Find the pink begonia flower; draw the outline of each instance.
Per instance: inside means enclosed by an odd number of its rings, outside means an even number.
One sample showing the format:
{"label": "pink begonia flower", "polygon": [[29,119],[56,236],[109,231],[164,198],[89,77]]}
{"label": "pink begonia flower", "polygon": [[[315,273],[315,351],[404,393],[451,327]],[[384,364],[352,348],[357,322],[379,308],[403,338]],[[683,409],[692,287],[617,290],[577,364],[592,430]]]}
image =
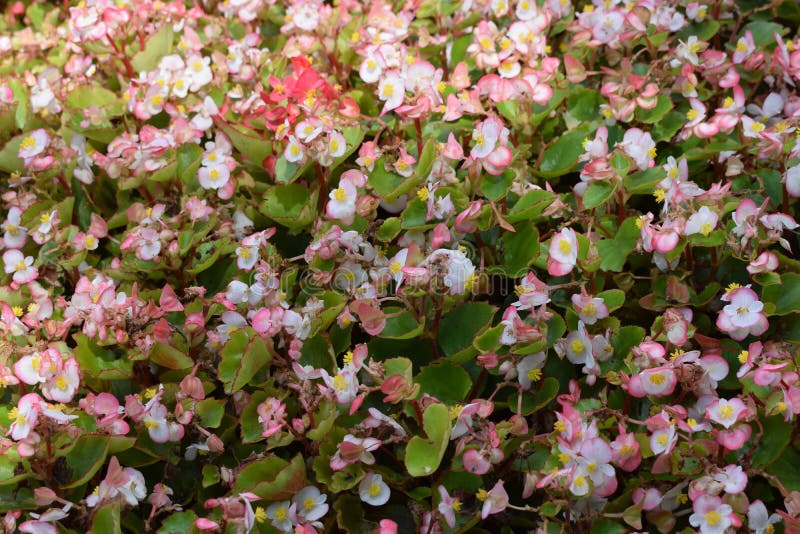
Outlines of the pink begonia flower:
{"label": "pink begonia flower", "polygon": [[750,30],[746,30],[744,36],[738,39],[732,58],[732,62],[735,64],[739,64],[744,62],[756,49],[756,47],[752,33]]}
{"label": "pink begonia flower", "polygon": [[443,485],[438,486],[438,490],[440,497],[440,502],[438,506],[438,511],[444,518],[446,523],[450,528],[454,528],[456,523],[455,513],[460,511],[462,504],[459,499],[451,497]]}
{"label": "pink begonia flower", "polygon": [[577,262],[578,254],[578,244],[576,232],[570,228],[564,228],[558,233],[554,235],[551,239],[548,251],[549,253],[547,265],[548,269],[548,273],[554,276],[562,276],[571,272]]}
{"label": "pink begonia flower", "polygon": [[752,428],[746,424],[740,424],[729,430],[720,430],[717,435],[717,442],[730,451],[739,450],[750,438],[752,434]]}
{"label": "pink begonia flower", "polygon": [[20,398],[16,407],[9,412],[9,419],[11,422],[8,433],[14,441],[18,441],[26,439],[31,433],[38,423],[38,417],[41,411],[40,405],[43,401],[39,395],[35,393],[29,393]]}
{"label": "pink begonia flower", "polygon": [[668,455],[672,450],[677,442],[678,436],[677,436],[674,424],[669,426],[655,430],[651,436],[650,441],[650,447],[654,454],[661,454]]}
{"label": "pink begonia flower", "polygon": [[641,382],[641,390],[647,395],[651,395],[657,397],[671,395],[677,384],[677,376],[674,370],[668,367],[658,367],[642,371],[639,375]]}
{"label": "pink begonia flower", "polygon": [[627,472],[631,472],[637,468],[642,460],[639,443],[635,440],[635,434],[624,431],[624,427],[620,426],[620,433],[610,445],[613,452],[613,461],[623,470]]}
{"label": "pink begonia flower", "polygon": [[113,499],[121,494],[125,500],[130,506],[135,506],[147,497],[147,487],[142,473],[132,468],[122,468],[116,456],[111,457],[106,476],[94,492],[89,495],[86,500],[87,506],[94,507],[103,502]]}
{"label": "pink begonia flower", "polygon": [[708,206],[702,206],[698,211],[690,216],[686,223],[684,230],[685,235],[701,234],[707,237],[714,230],[717,224],[719,217],[717,213],[709,209]]}
{"label": "pink begonia flower", "polygon": [[779,265],[778,257],[772,252],[764,251],[757,258],[749,263],[746,269],[750,274],[754,274],[775,271]]}
{"label": "pink begonia flower", "polygon": [[3,241],[6,249],[21,249],[27,240],[27,235],[28,229],[21,225],[21,218],[23,211],[18,207],[14,206],[9,211],[5,220],[0,227],[3,231]]}
{"label": "pink begonia flower", "polygon": [[33,266],[34,260],[33,256],[25,256],[20,250],[12,249],[5,252],[2,257],[4,264],[4,269],[7,274],[13,274],[12,278],[14,283],[21,285],[32,281],[38,278],[38,269]]}
{"label": "pink begonia flower", "polygon": [[706,409],[705,413],[706,417],[714,422],[723,426],[728,429],[732,426],[747,412],[747,408],[743,401],[736,396],[730,400],[723,399],[719,399],[711,403]]}
{"label": "pink begonia flower", "polygon": [[519,300],[511,304],[519,310],[528,310],[546,304],[550,302],[549,291],[547,284],[541,281],[533,272],[529,272],[522,280],[515,290]]}
{"label": "pink begonia flower", "polygon": [[509,503],[509,498],[507,493],[504,488],[504,484],[502,480],[499,480],[487,494],[483,503],[481,514],[482,519],[486,519],[490,515],[499,513],[505,510]]}
{"label": "pink begonia flower", "polygon": [[271,397],[258,405],[256,411],[258,415],[258,421],[262,426],[263,429],[262,436],[267,438],[279,432],[286,423],[286,419],[285,404],[281,403],[278,399]]}
{"label": "pink begonia flower", "polygon": [[757,500],[750,503],[747,513],[748,528],[758,534],[766,534],[774,531],[773,525],[781,522],[781,516],[776,513],[769,515],[766,507],[761,500]]}
{"label": "pink begonia flower", "polygon": [[642,510],[649,511],[655,509],[660,505],[663,499],[663,496],[659,490],[655,488],[649,488],[645,489],[640,487],[636,487],[633,492],[632,497],[634,504],[642,503]]}
{"label": "pink begonia flower", "polygon": [[391,492],[387,484],[383,480],[380,474],[369,472],[364,477],[358,486],[359,496],[361,501],[372,506],[381,506],[387,503],[391,495]]}
{"label": "pink begonia flower", "polygon": [[397,523],[390,519],[382,519],[379,523],[379,527],[378,534],[398,534],[398,527]]}
{"label": "pink begonia flower", "polygon": [[339,220],[345,225],[349,225],[353,223],[356,210],[356,202],[358,198],[358,191],[352,180],[341,178],[338,187],[329,193],[329,201],[326,207],[326,213],[330,219]]}
{"label": "pink begonia flower", "polygon": [[616,491],[617,483],[614,469],[610,464],[613,456],[612,449],[605,440],[596,437],[584,440],[580,448],[579,455],[576,459],[577,467],[575,474],[586,477],[591,481],[593,488],[593,495],[600,497],[605,497]]}
{"label": "pink begonia flower", "polygon": [[405,85],[402,79],[396,71],[390,71],[385,74],[379,83],[377,91],[379,100],[384,101],[384,105],[381,112],[382,115],[401,106],[405,96]]}
{"label": "pink begonia flower", "polygon": [[739,341],[750,335],[762,335],[769,326],[767,318],[763,311],[763,304],[753,290],[748,287],[739,287],[725,293],[721,300],[729,303],[719,312],[716,324],[719,329],[729,334],[732,339]]}
{"label": "pink begonia flower", "polygon": [[701,534],[723,534],[732,524],[731,516],[733,515],[733,510],[730,505],[724,503],[720,497],[709,495],[702,495],[693,502],[693,513],[689,518],[690,524],[695,527],[699,527]]}
{"label": "pink begonia flower", "polygon": [[746,488],[748,480],[747,474],[743,470],[741,465],[728,465],[719,472],[714,475],[714,480],[722,485],[725,492],[731,494],[741,493]]}
{"label": "pink begonia flower", "polygon": [[619,145],[624,150],[626,154],[632,158],[641,171],[653,166],[656,153],[655,143],[649,133],[637,128],[633,128],[626,131],[624,135],[623,140]]}
{"label": "pink begonia flower", "polygon": [[783,177],[783,182],[789,195],[795,198],[800,197],[800,164],[788,168]]}
{"label": "pink begonia flower", "polygon": [[368,465],[374,465],[375,459],[371,452],[378,449],[382,444],[381,440],[374,438],[358,438],[348,433],[339,444],[336,452],[330,461],[330,468],[337,471],[342,469],[348,465],[357,462],[361,462]]}
{"label": "pink begonia flower", "polygon": [[597,321],[608,317],[609,311],[603,299],[590,296],[584,290],[579,294],[573,294],[571,300],[576,310],[581,321],[588,325],[595,324]]}
{"label": "pink begonia flower", "polygon": [[691,308],[681,307],[683,308],[670,308],[665,311],[664,316],[664,328],[668,341],[674,345],[681,346],[686,344],[688,333],[693,315]]}

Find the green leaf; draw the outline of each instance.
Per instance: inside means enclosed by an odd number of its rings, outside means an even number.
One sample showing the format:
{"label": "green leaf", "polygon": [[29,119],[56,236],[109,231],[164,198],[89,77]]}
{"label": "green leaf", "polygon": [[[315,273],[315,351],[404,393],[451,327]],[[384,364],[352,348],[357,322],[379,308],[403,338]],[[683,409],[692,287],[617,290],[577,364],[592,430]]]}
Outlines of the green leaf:
{"label": "green leaf", "polygon": [[640,233],[636,223],[637,217],[630,217],[623,222],[614,238],[602,240],[596,243],[597,248],[601,258],[600,268],[605,271],[621,271],[629,254],[635,249]]}
{"label": "green leaf", "polygon": [[83,374],[92,378],[106,380],[117,380],[128,379],[132,377],[132,361],[123,355],[118,356],[113,350],[103,347],[99,347],[94,340],[90,340],[85,334],[77,333],[73,335],[77,345],[73,352]]}
{"label": "green leaf", "polygon": [[536,220],[546,208],[550,206],[555,199],[555,194],[545,190],[541,189],[531,191],[522,196],[511,208],[505,218],[511,223],[514,223],[525,220]]}
{"label": "green leaf", "polygon": [[28,90],[21,80],[14,79],[9,81],[8,85],[12,90],[17,106],[15,113],[15,123],[19,129],[24,130],[30,117],[29,106],[29,101]]}
{"label": "green leaf", "polygon": [[284,226],[294,229],[299,229],[309,225],[316,216],[317,191],[310,193],[307,187],[297,183],[285,185],[278,185],[271,187],[265,192],[264,200],[259,207],[259,211],[267,217]]}
{"label": "green leaf", "polygon": [[500,175],[494,175],[487,173],[484,174],[482,178],[480,187],[481,191],[486,198],[493,201],[497,201],[505,196],[514,180],[514,173],[508,170]]}
{"label": "green leaf", "polygon": [[622,307],[625,301],[625,294],[622,290],[616,289],[611,289],[602,292],[596,295],[598,298],[602,298],[610,313]]}
{"label": "green leaf", "polygon": [[586,208],[591,209],[605,204],[613,195],[615,191],[615,186],[606,182],[593,181],[589,185],[586,190],[583,197],[583,203]]}
{"label": "green leaf", "polygon": [[147,40],[144,49],[134,55],[131,62],[136,74],[156,69],[162,57],[171,53],[173,46],[173,29],[171,23],[164,23],[158,31]]}
{"label": "green leaf", "polygon": [[271,361],[272,356],[263,339],[255,334],[252,339],[248,339],[247,331],[242,330],[234,333],[222,349],[218,375],[219,380],[223,382],[226,394],[231,394],[243,388],[255,375],[259,370]]}
{"label": "green leaf", "polygon": [[563,135],[545,150],[539,167],[536,172],[541,176],[545,178],[554,178],[565,174],[569,172],[577,165],[578,159],[583,152],[583,141],[586,137],[586,133],[582,131],[572,131]]}
{"label": "green leaf", "polygon": [[194,360],[179,350],[169,345],[157,342],[153,346],[150,355],[150,360],[156,364],[169,369],[186,369],[194,366]]}
{"label": "green leaf", "polygon": [[437,341],[444,354],[448,356],[454,356],[471,347],[474,339],[490,327],[497,308],[484,302],[467,302],[446,314],[441,318],[437,335]]}
{"label": "green leaf", "polygon": [[642,171],[638,171],[624,178],[623,182],[625,190],[628,194],[652,194],[657,184],[666,176],[663,167],[658,166]]}
{"label": "green leaf", "polygon": [[437,398],[444,403],[451,405],[463,401],[473,385],[468,373],[461,366],[445,361],[426,366],[417,376],[416,381],[421,385],[421,391]]}
{"label": "green leaf", "polygon": [[423,426],[427,439],[417,436],[412,437],[406,449],[405,464],[407,470],[411,476],[420,477],[432,474],[439,466],[449,443],[450,431],[450,417],[448,408],[443,404],[430,404],[423,413]]}
{"label": "green leaf", "polygon": [[515,227],[516,232],[503,232],[503,266],[506,270],[505,275],[512,278],[521,277],[527,273],[528,267],[539,253],[539,238],[538,231],[534,225],[528,221]]}
{"label": "green leaf", "polygon": [[[540,382],[534,383],[530,393],[523,394],[521,406],[523,415],[527,416],[547,406],[557,396],[560,385],[558,379],[554,377],[548,377]],[[518,405],[519,394],[515,392],[510,396],[508,401],[509,405],[515,412]]]}
{"label": "green leaf", "polygon": [[102,507],[96,510],[92,518],[92,525],[88,534],[121,534],[121,521],[120,517],[121,501],[117,501]]}
{"label": "green leaf", "polygon": [[[82,110],[94,106],[113,109],[121,114],[123,109],[116,110],[117,107],[121,108],[122,104],[122,99],[118,97],[115,93],[99,85],[84,85],[78,87],[70,92],[66,97],[65,102],[66,105],[77,110]],[[105,112],[103,116],[108,116]]]}
{"label": "green leaf", "polygon": [[404,308],[396,307],[389,307],[384,310],[387,317],[386,325],[379,335],[379,337],[393,339],[407,339],[419,336],[423,331],[425,324],[424,320],[418,323],[413,314]]}
{"label": "green leaf", "polygon": [[7,173],[20,172],[24,170],[23,160],[18,157],[21,141],[29,135],[27,133],[23,133],[14,137],[9,140],[0,152],[0,171],[3,171]]}
{"label": "green leaf", "polygon": [[773,303],[775,308],[771,315],[786,315],[791,313],[800,312],[800,274],[796,273],[787,273],[782,275],[782,283],[779,285],[770,285],[763,288],[761,300],[765,303]]}
{"label": "green leaf", "polygon": [[800,472],[797,468],[800,463],[800,453],[793,447],[786,447],[781,455],[767,467],[766,471],[777,478],[788,491],[800,491]]}
{"label": "green leaf", "polygon": [[757,444],[751,460],[753,468],[764,468],[773,462],[781,455],[788,445],[792,436],[793,425],[784,421],[782,416],[763,417],[761,420],[764,430],[763,436]]}
{"label": "green leaf", "polygon": [[188,143],[180,146],[177,151],[177,161],[176,172],[183,183],[188,184],[192,183],[202,162],[203,151],[201,147],[193,143]]}
{"label": "green leaf", "polygon": [[668,96],[660,94],[657,99],[656,105],[652,108],[648,110],[640,107],[637,108],[635,114],[638,120],[647,124],[654,124],[662,120],[664,117],[673,107],[672,99]]}
{"label": "green leaf", "polygon": [[670,140],[683,126],[686,122],[685,115],[675,111],[669,111],[663,118],[653,125],[651,132],[651,136],[656,143]]}
{"label": "green leaf", "polygon": [[782,37],[787,31],[783,26],[774,22],[762,21],[759,20],[748,23],[740,30],[740,35],[744,36],[745,31],[750,30],[756,47],[762,47],[769,44],[775,43],[774,33],[776,33]]}
{"label": "green leaf", "polygon": [[620,524],[608,519],[602,519],[593,523],[589,534],[624,534],[627,530]]}
{"label": "green leaf", "polygon": [[306,468],[302,455],[298,454],[289,462],[275,456],[271,456],[251,463],[239,472],[235,482],[234,493],[252,492],[268,501],[286,499],[291,498],[305,486],[306,478]]}
{"label": "green leaf", "polygon": [[365,532],[364,511],[361,500],[354,495],[346,494],[342,494],[336,498],[333,507],[336,513],[337,526],[344,532],[351,533]]}
{"label": "green leaf", "polygon": [[205,488],[218,484],[221,478],[220,475],[220,470],[218,466],[211,464],[205,464],[202,469],[202,487]]}
{"label": "green leaf", "polygon": [[390,242],[400,233],[402,221],[397,217],[390,217],[385,220],[377,231],[376,234],[377,239],[383,242]]}
{"label": "green leaf", "polygon": [[66,455],[66,464],[71,473],[72,478],[72,482],[64,486],[65,489],[73,488],[81,486],[89,482],[94,475],[101,469],[105,462],[109,446],[109,437],[104,435],[86,434],[79,437]]}
{"label": "green leaf", "polygon": [[[263,136],[252,130],[240,125],[230,124],[220,121],[217,125],[229,138],[234,147],[243,155],[260,166],[266,157],[272,155],[272,143]],[[276,162],[276,175],[278,170]]]}
{"label": "green leaf", "polygon": [[599,93],[594,90],[576,86],[570,90],[570,94],[567,98],[567,109],[570,115],[576,120],[583,122],[587,122],[599,119],[600,115],[599,111],[600,105],[603,101]]}
{"label": "green leaf", "polygon": [[177,512],[164,519],[157,533],[158,534],[183,534],[193,531],[194,522],[198,517],[194,511],[190,510],[187,511]]}
{"label": "green leaf", "polygon": [[198,402],[195,406],[195,413],[200,416],[201,420],[203,426],[209,428],[218,428],[224,415],[226,402],[226,399],[215,399],[209,398]]}

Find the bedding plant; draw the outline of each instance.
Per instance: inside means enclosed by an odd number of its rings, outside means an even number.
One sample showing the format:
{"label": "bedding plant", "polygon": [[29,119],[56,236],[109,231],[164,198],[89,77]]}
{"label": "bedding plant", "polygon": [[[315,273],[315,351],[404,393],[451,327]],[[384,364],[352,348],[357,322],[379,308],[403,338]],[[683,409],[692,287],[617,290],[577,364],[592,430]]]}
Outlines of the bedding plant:
{"label": "bedding plant", "polygon": [[399,1],[139,0],[29,1],[6,2],[0,23],[0,222],[0,512],[5,532],[449,533],[800,532],[800,373],[800,266],[796,212],[800,190],[799,7],[793,0],[630,0],[417,0]]}

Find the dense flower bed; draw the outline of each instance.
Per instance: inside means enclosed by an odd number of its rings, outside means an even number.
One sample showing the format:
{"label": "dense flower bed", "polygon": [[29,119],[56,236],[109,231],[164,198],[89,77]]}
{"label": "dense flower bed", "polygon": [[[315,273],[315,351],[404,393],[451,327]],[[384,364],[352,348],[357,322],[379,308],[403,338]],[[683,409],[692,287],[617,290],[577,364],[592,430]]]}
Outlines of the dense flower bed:
{"label": "dense flower bed", "polygon": [[795,211],[800,193],[800,40],[797,2],[645,0],[477,0],[339,1],[201,0],[84,0],[7,2],[0,23],[0,253],[0,512],[7,532],[381,532],[657,532],[800,531],[800,361],[800,261]]}

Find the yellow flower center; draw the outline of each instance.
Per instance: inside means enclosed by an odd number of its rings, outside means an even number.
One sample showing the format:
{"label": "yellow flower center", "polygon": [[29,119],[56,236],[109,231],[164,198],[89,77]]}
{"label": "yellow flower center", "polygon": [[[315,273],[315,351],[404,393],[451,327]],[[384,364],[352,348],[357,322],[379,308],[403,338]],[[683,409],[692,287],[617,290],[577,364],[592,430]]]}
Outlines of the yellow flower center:
{"label": "yellow flower center", "polygon": [[34,137],[32,136],[28,136],[24,138],[20,144],[20,148],[24,150],[33,149],[36,145],[36,141]]}
{"label": "yellow flower center", "polygon": [[704,236],[708,237],[713,230],[713,225],[709,222],[704,222],[701,226],[701,232]]}
{"label": "yellow flower center", "polygon": [[389,267],[391,274],[395,274],[399,273],[402,269],[402,264],[399,262],[392,262]]}
{"label": "yellow flower center", "polygon": [[570,345],[571,350],[575,353],[580,353],[584,350],[585,346],[583,342],[579,339],[575,339]]}
{"label": "yellow flower center", "polygon": [[656,439],[657,443],[662,446],[665,446],[668,442],[668,436],[665,434],[660,434]]}
{"label": "yellow flower center", "polygon": [[264,508],[259,506],[255,508],[254,515],[254,519],[259,523],[263,523],[266,521],[267,517]]}
{"label": "yellow flower center", "polygon": [[153,419],[148,417],[144,419],[144,423],[146,427],[148,430],[157,428],[159,426],[158,422]]}
{"label": "yellow flower center", "polygon": [[279,522],[280,522],[284,521],[287,517],[287,511],[285,507],[279,507],[275,512],[275,519]]}
{"label": "yellow flower center", "polygon": [[389,98],[394,92],[394,85],[390,83],[386,83],[388,84],[385,84],[382,90],[382,94],[385,98]]}
{"label": "yellow flower center", "polygon": [[348,351],[343,357],[343,360],[345,364],[352,364],[353,362],[354,355],[352,351]]}
{"label": "yellow flower center", "polygon": [[539,381],[540,380],[542,375],[542,371],[539,369],[530,369],[527,374],[527,378],[533,382]]}
{"label": "yellow flower center", "polygon": [[697,118],[699,114],[696,109],[690,109],[686,114],[687,119],[691,121]]}
{"label": "yellow flower center", "polygon": [[554,430],[559,432],[563,432],[567,430],[566,424],[562,421],[556,421],[554,424]]}
{"label": "yellow flower center", "polygon": [[20,317],[22,316],[24,312],[22,307],[20,306],[13,306],[12,309],[13,312],[16,317]]}
{"label": "yellow flower center", "polygon": [[340,201],[345,201],[347,197],[346,193],[344,189],[340,187],[333,191],[333,195],[335,200]]}
{"label": "yellow flower center", "polygon": [[733,407],[730,405],[724,405],[719,407],[719,413],[722,418],[729,418],[733,417],[734,412],[733,411]]}
{"label": "yellow flower center", "polygon": [[574,484],[578,487],[582,487],[586,485],[586,478],[580,475],[574,479]]}
{"label": "yellow flower center", "polygon": [[61,391],[66,391],[68,387],[68,383],[64,376],[60,375],[56,380],[55,383],[58,389],[63,390]]}
{"label": "yellow flower center", "polygon": [[736,46],[736,50],[737,52],[742,53],[746,52],[748,47],[746,41],[743,39],[739,39]]}
{"label": "yellow flower center", "polygon": [[347,381],[342,374],[337,374],[333,379],[333,384],[334,388],[338,391],[344,391],[347,387]]}
{"label": "yellow flower center", "polygon": [[571,243],[567,240],[565,239],[561,239],[558,246],[560,251],[564,254],[568,254],[572,251],[572,247]]}
{"label": "yellow flower center", "polygon": [[665,375],[658,373],[654,373],[656,374],[651,374],[649,377],[650,382],[655,385],[660,385],[664,383],[666,379]]}
{"label": "yellow flower center", "polygon": [[308,497],[310,498],[306,498],[303,502],[303,507],[307,510],[311,510],[315,507],[316,503],[315,499]]}
{"label": "yellow flower center", "polygon": [[381,487],[378,483],[374,483],[369,487],[369,492],[370,496],[374,497],[380,494],[381,492]]}
{"label": "yellow flower center", "polygon": [[454,499],[451,504],[452,509],[457,512],[461,512],[460,511],[462,507],[462,503],[459,499]]}
{"label": "yellow flower center", "polygon": [[716,526],[722,521],[722,517],[720,513],[715,510],[710,511],[705,514],[705,519],[708,525],[712,526]]}
{"label": "yellow flower center", "polygon": [[416,194],[420,201],[425,202],[428,200],[429,196],[429,190],[426,188],[421,188],[417,190]]}

